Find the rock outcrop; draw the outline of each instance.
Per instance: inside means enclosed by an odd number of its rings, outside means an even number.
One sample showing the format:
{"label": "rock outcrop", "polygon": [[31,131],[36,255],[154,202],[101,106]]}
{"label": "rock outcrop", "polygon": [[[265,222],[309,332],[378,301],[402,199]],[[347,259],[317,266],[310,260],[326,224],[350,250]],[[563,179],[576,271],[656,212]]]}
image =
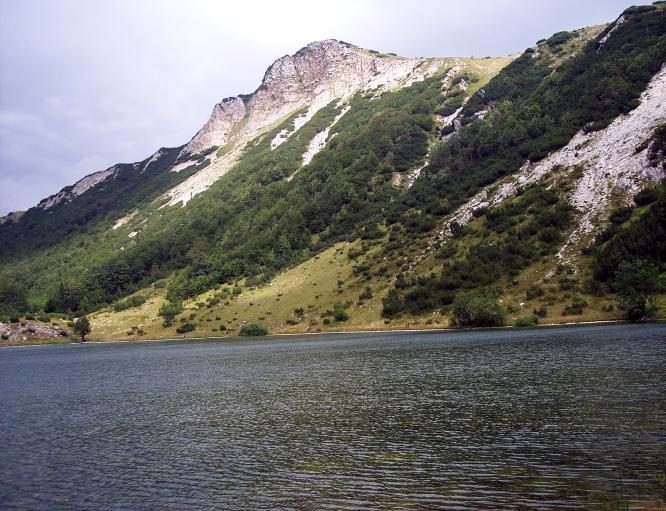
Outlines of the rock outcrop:
{"label": "rock outcrop", "polygon": [[[426,58],[407,58],[370,51],[333,39],[311,43],[294,54],[285,56],[277,60],[268,68],[258,89],[251,94],[225,99],[216,105],[208,121],[182,150],[181,159],[188,154],[194,155],[214,146],[231,145],[222,157],[209,156],[211,164],[168,192],[169,204],[185,203],[193,196],[205,190],[231,168],[244,145],[289,115],[300,109],[306,108],[305,114],[299,117],[293,131],[279,134],[272,142],[273,149],[284,142],[320,109],[334,100],[347,98],[359,90],[388,90],[409,85],[431,75],[447,63],[452,63],[450,59]],[[188,161],[180,165],[192,164]]]}
{"label": "rock outcrop", "polygon": [[589,133],[580,132],[565,146],[535,163],[526,162],[517,173],[502,180],[495,186],[484,188],[450,216],[440,233],[440,238],[450,234],[449,224],[454,221],[463,225],[472,220],[474,210],[481,207],[496,206],[505,199],[514,195],[517,189],[549,178],[554,179],[565,177],[575,184],[569,200],[579,213],[576,226],[559,253],[564,258],[570,249],[588,237],[601,222],[599,216],[608,213],[612,201],[616,196],[627,200],[649,182],[658,182],[666,177],[663,166],[654,164],[648,157],[649,146],[641,147],[652,135],[656,127],[666,122],[666,64],[652,79],[647,88],[642,94],[639,106],[627,114],[619,116],[605,129]]}
{"label": "rock outcrop", "polygon": [[96,172],[86,176],[71,186],[67,186],[57,193],[40,201],[36,207],[45,210],[50,208],[64,201],[68,202],[104,180],[117,171],[117,166],[114,165],[108,169]]}

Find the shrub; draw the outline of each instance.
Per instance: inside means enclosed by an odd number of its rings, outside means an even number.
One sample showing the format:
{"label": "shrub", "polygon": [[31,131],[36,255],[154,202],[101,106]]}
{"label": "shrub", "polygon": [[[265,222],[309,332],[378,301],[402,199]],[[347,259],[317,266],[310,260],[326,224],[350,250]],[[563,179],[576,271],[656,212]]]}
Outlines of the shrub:
{"label": "shrub", "polygon": [[533,314],[534,314],[541,318],[546,317],[548,313],[548,309],[546,307],[542,306],[539,308],[534,308],[533,310]]}
{"label": "shrub", "polygon": [[127,298],[123,300],[118,301],[112,304],[113,311],[119,312],[131,308],[138,307],[144,304],[148,299],[148,295],[135,295]]}
{"label": "shrub", "polygon": [[329,325],[331,324],[331,320],[328,318],[324,318],[323,320],[323,324],[325,325]]}
{"label": "shrub", "polygon": [[659,196],[659,192],[658,188],[647,188],[642,190],[635,195],[633,199],[635,204],[638,206],[642,206],[650,204],[657,200]]}
{"label": "shrub", "polygon": [[157,315],[164,318],[163,326],[168,327],[172,325],[173,321],[178,314],[182,311],[182,306],[180,302],[174,302],[166,301],[160,308]]}
{"label": "shrub", "polygon": [[544,289],[539,286],[531,286],[526,292],[526,296],[527,300],[531,300],[544,295]]}
{"label": "shrub", "polygon": [[656,312],[656,308],[650,298],[651,294],[663,290],[664,285],[660,276],[658,266],[650,261],[640,260],[620,262],[613,285],[618,294],[618,305],[625,313],[626,319],[635,320],[652,317]]}
{"label": "shrub", "polygon": [[359,295],[359,299],[362,300],[371,299],[373,298],[373,294],[371,289],[370,287],[366,287],[366,289]]}
{"label": "shrub", "polygon": [[196,326],[193,323],[187,322],[177,327],[176,332],[179,333],[184,333],[189,332],[195,330]]}
{"label": "shrub", "polygon": [[469,327],[500,326],[504,324],[506,314],[504,308],[493,298],[488,296],[471,293],[459,293],[454,300],[452,315],[450,322],[452,326],[460,328]]}
{"label": "shrub", "polygon": [[529,314],[515,319],[513,325],[516,327],[532,327],[537,325],[539,317],[535,314]]}
{"label": "shrub", "polygon": [[241,326],[239,331],[239,335],[244,336],[265,336],[268,332],[266,327],[260,324],[254,323],[249,324]]}
{"label": "shrub", "polygon": [[619,225],[623,223],[628,220],[631,216],[633,209],[632,207],[621,207],[612,212],[609,219],[612,224]]}
{"label": "shrub", "polygon": [[334,303],[333,316],[336,321],[347,321],[349,318],[349,314],[347,313],[345,305],[340,302]]}
{"label": "shrub", "polygon": [[563,316],[572,315],[580,315],[583,313],[584,309],[587,305],[587,302],[583,299],[579,297],[575,297],[570,305],[566,305],[562,313]]}
{"label": "shrub", "polygon": [[391,289],[388,293],[385,298],[382,298],[382,316],[386,318],[390,318],[399,314],[405,309],[405,306],[400,295],[400,292],[396,289]]}

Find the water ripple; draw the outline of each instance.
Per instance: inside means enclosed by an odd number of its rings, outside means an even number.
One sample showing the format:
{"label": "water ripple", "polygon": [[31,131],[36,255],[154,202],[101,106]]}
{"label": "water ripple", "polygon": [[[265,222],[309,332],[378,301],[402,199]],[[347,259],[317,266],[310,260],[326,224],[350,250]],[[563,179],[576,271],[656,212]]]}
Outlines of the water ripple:
{"label": "water ripple", "polygon": [[44,347],[0,351],[0,509],[58,510],[63,509],[176,509],[180,510],[257,509],[406,509],[586,509],[600,502],[655,502],[665,497],[655,475],[664,468],[666,453],[666,326],[645,325],[527,331],[442,334],[372,334],[248,342],[177,342]]}

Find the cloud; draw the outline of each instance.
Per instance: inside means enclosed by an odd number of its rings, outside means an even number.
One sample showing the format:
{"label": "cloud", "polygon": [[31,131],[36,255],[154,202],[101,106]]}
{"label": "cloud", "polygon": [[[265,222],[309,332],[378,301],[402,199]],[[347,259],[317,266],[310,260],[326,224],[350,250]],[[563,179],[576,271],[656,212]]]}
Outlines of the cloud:
{"label": "cloud", "polygon": [[602,0],[459,1],[411,0],[313,2],[304,0],[244,2],[145,0],[140,2],[125,0],[90,2],[86,0],[61,0],[57,2],[0,0],[0,214],[28,207],[91,172],[106,168],[115,163],[143,160],[161,146],[178,146],[186,142],[207,119],[214,104],[224,97],[254,91],[270,62],[285,54],[292,53],[311,41],[334,37],[366,47],[412,56],[497,55],[519,51],[556,31],[612,20],[630,1]]}

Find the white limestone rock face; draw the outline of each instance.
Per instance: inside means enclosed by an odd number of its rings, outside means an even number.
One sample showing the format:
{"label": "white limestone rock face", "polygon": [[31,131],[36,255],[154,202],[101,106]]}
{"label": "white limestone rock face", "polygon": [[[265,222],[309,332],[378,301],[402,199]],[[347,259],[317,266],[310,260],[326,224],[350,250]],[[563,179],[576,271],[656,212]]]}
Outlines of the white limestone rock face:
{"label": "white limestone rock face", "polygon": [[64,201],[68,202],[104,180],[113,174],[118,170],[115,165],[105,170],[96,172],[89,175],[76,182],[73,186],[64,188],[59,192],[39,202],[36,207],[41,209],[46,210]]}
{"label": "white limestone rock face", "polygon": [[[284,130],[270,142],[273,149],[283,143],[304,124],[320,109],[334,100],[342,100],[361,90],[371,90],[379,88],[386,90],[407,86],[433,74],[446,63],[453,64],[452,59],[437,59],[405,58],[397,56],[377,54],[333,39],[311,43],[294,54],[285,56],[275,61],[267,70],[259,88],[250,95],[228,98],[215,106],[209,120],[183,149],[183,153],[195,154],[215,145],[231,144],[230,148],[222,157],[214,159],[209,165],[166,193],[169,205],[186,203],[190,198],[206,189],[233,166],[242,148],[246,143],[262,134],[299,109],[307,108],[306,113],[298,118],[292,131]],[[321,139],[314,144],[319,147]]]}
{"label": "white limestone rock face", "polygon": [[185,147],[183,153],[187,152],[195,154],[214,145],[222,146],[227,142],[232,130],[237,123],[244,118],[246,112],[243,100],[239,97],[226,98],[221,102],[215,105],[209,119]]}
{"label": "white limestone rock face", "polygon": [[351,108],[348,104],[342,110],[325,129],[317,133],[310,142],[303,156],[303,165],[309,164],[314,156],[324,148],[329,138],[329,133],[331,129],[347,112]]}

